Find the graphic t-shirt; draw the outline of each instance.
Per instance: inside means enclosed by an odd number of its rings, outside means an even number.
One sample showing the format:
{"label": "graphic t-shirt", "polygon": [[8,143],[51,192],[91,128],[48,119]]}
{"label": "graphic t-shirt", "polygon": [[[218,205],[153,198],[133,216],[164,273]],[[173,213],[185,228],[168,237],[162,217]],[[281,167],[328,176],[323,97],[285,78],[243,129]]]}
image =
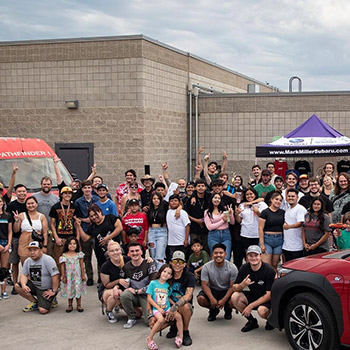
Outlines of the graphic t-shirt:
{"label": "graphic t-shirt", "polygon": [[43,254],[41,258],[35,261],[29,257],[25,260],[22,271],[23,274],[29,276],[29,278],[35,286],[41,290],[46,290],[52,288],[52,281],[51,277],[55,275],[59,274],[57,266],[53,258],[45,254]]}
{"label": "graphic t-shirt", "polygon": [[53,217],[56,221],[56,231],[59,238],[66,238],[69,236],[74,236],[75,234],[74,220],[74,216],[78,208],[72,203],[68,206],[62,204],[63,208],[61,206],[61,201],[52,206],[49,215],[52,219]]}
{"label": "graphic t-shirt", "polygon": [[[149,228],[147,216],[143,213],[141,212],[137,212],[139,213],[133,214],[130,213],[123,217],[122,221],[123,229],[126,233],[131,227],[139,227],[140,231],[139,238],[138,236],[138,241],[141,245],[143,243],[145,236],[145,231],[148,231]],[[129,242],[128,237],[127,238],[127,242]]]}
{"label": "graphic t-shirt", "polygon": [[[159,307],[166,311],[170,308],[169,296],[170,292],[170,287],[168,282],[163,283],[163,284],[158,281],[158,280],[152,280],[148,286],[147,290],[147,294],[151,295],[152,298]],[[153,311],[154,310],[158,310],[157,309],[152,306]]]}
{"label": "graphic t-shirt", "polygon": [[[193,273],[189,272],[186,267],[179,279],[174,279],[172,286],[172,289],[170,297],[174,302],[176,302],[184,295],[185,295],[187,287],[188,288],[195,288],[195,285],[196,281]],[[189,302],[192,304],[192,298]]]}
{"label": "graphic t-shirt", "polygon": [[8,240],[8,225],[13,222],[11,215],[8,213],[3,213],[1,214],[0,215],[0,239],[4,240]]}

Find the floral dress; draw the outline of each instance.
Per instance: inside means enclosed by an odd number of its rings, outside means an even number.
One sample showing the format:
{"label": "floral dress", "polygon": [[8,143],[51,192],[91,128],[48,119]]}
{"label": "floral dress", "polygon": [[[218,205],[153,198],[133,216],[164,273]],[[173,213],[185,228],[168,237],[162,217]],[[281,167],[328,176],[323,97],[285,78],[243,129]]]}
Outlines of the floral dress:
{"label": "floral dress", "polygon": [[86,282],[82,280],[80,264],[80,259],[83,259],[84,255],[83,251],[78,253],[72,257],[67,256],[65,253],[59,258],[59,263],[65,263],[65,270],[67,281],[66,283],[61,282],[61,295],[63,298],[67,298],[71,299],[75,298],[79,298],[86,293]]}

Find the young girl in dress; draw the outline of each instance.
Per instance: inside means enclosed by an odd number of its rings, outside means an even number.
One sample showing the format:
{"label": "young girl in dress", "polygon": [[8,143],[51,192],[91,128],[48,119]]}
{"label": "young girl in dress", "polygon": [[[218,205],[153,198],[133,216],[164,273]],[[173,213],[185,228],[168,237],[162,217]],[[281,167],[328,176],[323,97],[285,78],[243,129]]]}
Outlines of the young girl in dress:
{"label": "young girl in dress", "polygon": [[65,244],[63,253],[59,260],[61,272],[61,296],[68,299],[68,307],[65,312],[70,313],[73,309],[73,299],[76,298],[76,302],[77,304],[76,308],[78,312],[83,312],[84,310],[81,305],[81,296],[86,293],[86,278],[83,259],[84,255],[80,250],[79,242],[75,237],[71,237],[67,239]]}
{"label": "young girl in dress", "polygon": [[[158,273],[155,280],[152,280],[149,285],[147,291],[147,297],[148,309],[152,308],[152,313],[156,320],[154,325],[150,332],[149,336],[146,340],[149,350],[157,350],[158,346],[153,339],[154,335],[159,331],[166,322],[165,317],[170,308],[170,304],[175,304],[169,297],[171,288],[171,281],[173,273],[171,266],[167,264],[163,264]],[[175,343],[178,349],[181,347],[183,339],[183,327],[182,316],[177,312],[175,312],[174,318],[178,330],[178,334],[175,339]]]}

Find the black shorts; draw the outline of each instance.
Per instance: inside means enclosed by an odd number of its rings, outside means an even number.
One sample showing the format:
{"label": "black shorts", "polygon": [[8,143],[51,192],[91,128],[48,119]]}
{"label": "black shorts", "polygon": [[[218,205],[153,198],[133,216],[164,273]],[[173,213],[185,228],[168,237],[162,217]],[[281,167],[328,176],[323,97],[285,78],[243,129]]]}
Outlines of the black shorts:
{"label": "black shorts", "polygon": [[[218,290],[210,288],[211,292],[213,296],[216,300],[220,300],[224,298],[227,292],[227,290]],[[197,297],[198,299],[198,296],[202,296],[206,298],[206,299],[210,304],[210,300],[209,297],[205,294],[203,290],[202,290],[198,293]],[[230,299],[228,299],[229,300],[225,303],[225,307],[226,306],[230,305],[228,304]]]}
{"label": "black shorts", "polygon": [[[250,304],[260,298],[253,295],[251,291],[242,291],[242,292],[246,297],[248,301],[248,304]],[[259,306],[264,306],[270,310],[271,308],[271,301],[269,301],[267,302],[262,304],[257,307],[254,308],[254,310],[257,310]]]}
{"label": "black shorts", "polygon": [[[54,300],[55,296],[53,296],[49,298],[44,297],[42,293],[46,290],[42,290],[37,287],[33,284],[31,280],[28,280],[27,284],[26,285],[30,288],[30,292],[32,296],[36,297],[38,305],[38,307],[44,308],[44,309],[48,310],[51,308],[53,300]],[[19,281],[20,288],[21,287],[22,287],[20,283]]]}

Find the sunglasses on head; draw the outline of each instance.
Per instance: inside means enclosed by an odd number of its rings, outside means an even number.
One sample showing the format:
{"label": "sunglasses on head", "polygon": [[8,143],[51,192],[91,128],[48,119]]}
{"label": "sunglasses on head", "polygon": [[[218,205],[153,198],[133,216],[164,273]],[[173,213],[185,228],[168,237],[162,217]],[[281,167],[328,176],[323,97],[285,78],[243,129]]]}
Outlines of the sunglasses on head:
{"label": "sunglasses on head", "polygon": [[174,259],[176,260],[172,260],[173,265],[174,264],[183,265],[185,262],[183,260],[179,259]]}

